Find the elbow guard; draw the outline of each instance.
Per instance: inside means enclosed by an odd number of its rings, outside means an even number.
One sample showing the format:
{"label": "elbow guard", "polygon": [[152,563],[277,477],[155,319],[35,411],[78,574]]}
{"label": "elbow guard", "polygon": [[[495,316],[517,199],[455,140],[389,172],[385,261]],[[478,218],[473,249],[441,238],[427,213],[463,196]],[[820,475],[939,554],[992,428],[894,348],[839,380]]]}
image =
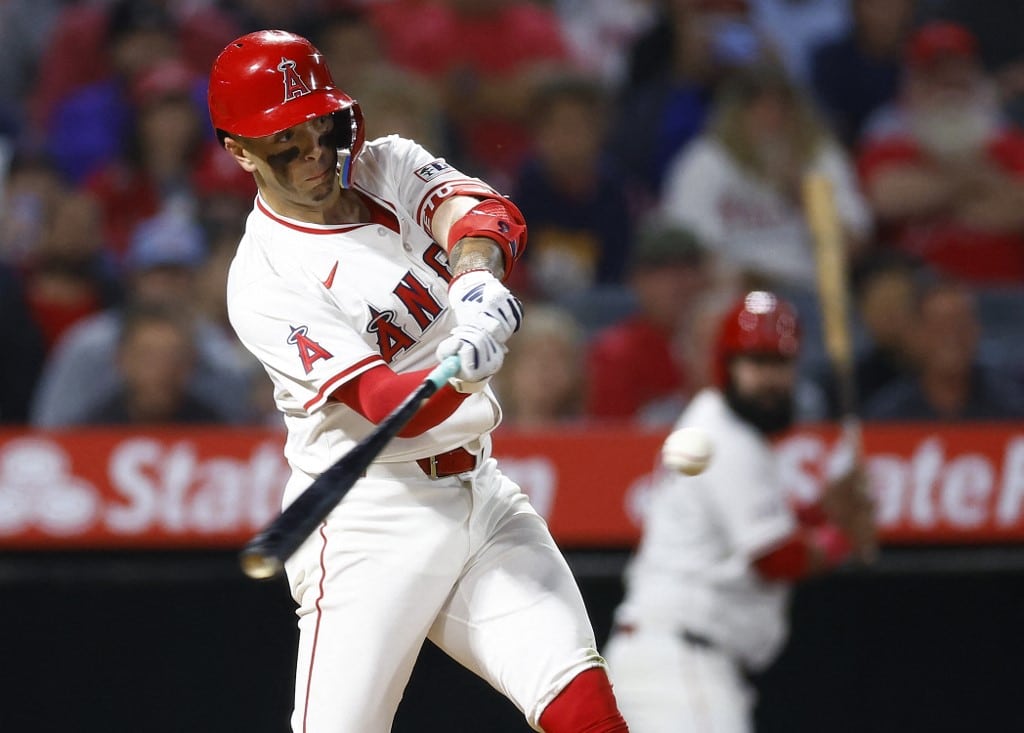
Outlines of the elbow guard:
{"label": "elbow guard", "polygon": [[508,277],[514,265],[525,249],[527,228],[523,215],[511,201],[503,198],[490,198],[477,204],[469,211],[452,225],[448,234],[447,248],[449,252],[462,239],[468,237],[485,237],[495,242],[501,250],[504,264],[504,280]]}

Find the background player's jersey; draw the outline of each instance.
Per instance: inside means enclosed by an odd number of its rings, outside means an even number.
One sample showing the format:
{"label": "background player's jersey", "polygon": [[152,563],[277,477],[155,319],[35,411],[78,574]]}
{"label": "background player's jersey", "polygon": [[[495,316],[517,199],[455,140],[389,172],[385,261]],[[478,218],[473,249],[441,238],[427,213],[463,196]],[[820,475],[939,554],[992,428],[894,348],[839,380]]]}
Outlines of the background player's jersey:
{"label": "background player's jersey", "polygon": [[775,458],[768,441],[731,411],[720,391],[708,389],[699,393],[680,417],[676,427],[693,426],[706,430],[717,450],[708,468],[696,478],[664,471],[646,513],[644,538],[626,574],[627,590],[625,600],[616,613],[618,623],[670,629],[675,632],[687,630],[707,637],[755,669],[770,662],[785,641],[787,626],[785,617],[788,588],[787,584],[763,581],[752,567],[752,559],[793,532],[797,523],[781,491]]}
{"label": "background player's jersey", "polygon": [[[411,141],[391,135],[365,145],[355,164],[355,188],[373,201],[374,222],[339,225],[316,225],[279,216],[258,196],[230,270],[227,289],[229,319],[243,344],[260,360],[274,384],[276,406],[283,413],[288,432],[285,454],[294,469],[316,476],[373,429],[374,425],[349,407],[328,398],[342,384],[376,365],[386,364],[399,373],[435,366],[435,349],[456,323],[447,303],[449,274],[445,250],[428,234],[435,207],[454,194],[495,193],[481,181],[466,176]],[[501,410],[489,389],[469,396],[448,420],[417,437],[394,439],[379,457],[380,461],[408,461],[472,444],[499,424]]]}

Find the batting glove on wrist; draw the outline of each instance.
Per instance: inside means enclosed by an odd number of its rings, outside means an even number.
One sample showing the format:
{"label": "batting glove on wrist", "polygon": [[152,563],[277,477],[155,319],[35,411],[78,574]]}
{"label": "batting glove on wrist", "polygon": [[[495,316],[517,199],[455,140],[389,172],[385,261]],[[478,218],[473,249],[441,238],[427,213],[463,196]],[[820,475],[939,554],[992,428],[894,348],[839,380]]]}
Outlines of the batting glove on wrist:
{"label": "batting glove on wrist", "polygon": [[437,346],[436,356],[439,361],[451,355],[457,355],[460,360],[460,370],[454,377],[465,382],[481,382],[494,374],[501,368],[507,349],[493,335],[479,325],[467,324],[455,326],[448,337]]}
{"label": "batting glove on wrist", "polygon": [[459,325],[474,324],[479,325],[489,332],[501,344],[505,344],[514,332],[518,331],[522,322],[523,312],[521,302],[491,272],[484,270],[471,270],[456,277],[451,283],[449,289],[449,301]]}

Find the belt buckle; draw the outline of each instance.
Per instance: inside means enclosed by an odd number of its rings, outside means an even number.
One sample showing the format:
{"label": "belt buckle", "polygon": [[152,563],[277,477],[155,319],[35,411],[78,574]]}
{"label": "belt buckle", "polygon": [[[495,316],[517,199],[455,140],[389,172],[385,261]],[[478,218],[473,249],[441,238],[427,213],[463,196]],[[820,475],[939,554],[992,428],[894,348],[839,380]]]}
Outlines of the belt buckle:
{"label": "belt buckle", "polygon": [[437,473],[437,456],[432,454],[429,458],[429,463],[430,469],[429,478],[437,480],[439,477]]}

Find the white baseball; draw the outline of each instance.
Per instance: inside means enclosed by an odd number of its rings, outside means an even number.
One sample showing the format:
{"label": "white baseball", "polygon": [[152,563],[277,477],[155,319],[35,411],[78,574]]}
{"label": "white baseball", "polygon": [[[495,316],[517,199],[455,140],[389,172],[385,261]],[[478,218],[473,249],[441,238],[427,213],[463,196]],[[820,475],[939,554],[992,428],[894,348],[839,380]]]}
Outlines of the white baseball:
{"label": "white baseball", "polygon": [[662,458],[665,465],[681,473],[693,476],[702,473],[708,465],[713,455],[713,444],[705,431],[695,427],[685,427],[674,431],[667,437],[662,447]]}

